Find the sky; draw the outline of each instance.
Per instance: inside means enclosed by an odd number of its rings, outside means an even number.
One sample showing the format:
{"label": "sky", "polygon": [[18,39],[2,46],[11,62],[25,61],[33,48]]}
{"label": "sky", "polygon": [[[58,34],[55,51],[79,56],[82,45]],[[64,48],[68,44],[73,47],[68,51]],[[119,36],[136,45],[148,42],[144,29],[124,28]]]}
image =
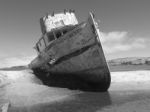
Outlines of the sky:
{"label": "sky", "polygon": [[99,22],[99,25],[101,33],[101,41],[107,60],[116,58],[133,57],[150,57],[150,51],[149,53],[150,43],[150,0],[0,0],[0,58],[3,59],[4,57],[19,58],[26,58],[31,59],[31,57],[35,57],[37,55],[33,47],[42,34],[40,28],[39,19],[47,13],[52,13],[53,11],[57,13],[61,12],[65,9],[74,9],[79,22],[86,20],[90,11],[94,12],[96,18]]}

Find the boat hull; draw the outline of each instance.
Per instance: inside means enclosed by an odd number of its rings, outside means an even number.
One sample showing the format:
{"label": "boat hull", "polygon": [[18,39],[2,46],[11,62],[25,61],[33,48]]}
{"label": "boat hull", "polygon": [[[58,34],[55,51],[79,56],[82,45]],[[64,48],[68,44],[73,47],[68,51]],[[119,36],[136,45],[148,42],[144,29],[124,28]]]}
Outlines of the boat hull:
{"label": "boat hull", "polygon": [[94,89],[100,91],[107,91],[110,85],[111,80],[110,75],[109,69],[107,64],[101,44],[99,38],[100,37],[98,29],[93,18],[93,14],[90,14],[90,16],[86,22],[79,25],[72,31],[65,35],[59,40],[55,42],[45,50],[45,52],[30,63],[29,67],[34,70],[35,73],[39,75],[39,71],[44,73],[50,73],[50,75],[61,75],[68,74],[66,75],[76,76],[80,78]]}

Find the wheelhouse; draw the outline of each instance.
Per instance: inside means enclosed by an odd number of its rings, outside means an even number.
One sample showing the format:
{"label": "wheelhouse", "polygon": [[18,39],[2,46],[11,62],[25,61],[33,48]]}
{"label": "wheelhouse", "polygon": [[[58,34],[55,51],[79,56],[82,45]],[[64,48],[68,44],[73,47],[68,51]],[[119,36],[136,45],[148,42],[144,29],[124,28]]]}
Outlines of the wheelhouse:
{"label": "wheelhouse", "polygon": [[59,38],[63,38],[63,37],[65,38],[64,34],[65,35],[70,31],[77,25],[78,25],[78,22],[73,10],[69,10],[69,11],[64,10],[64,13],[54,14],[55,13],[51,14],[48,14],[40,19],[41,30],[42,32],[42,36],[36,44],[34,48],[35,48],[38,54],[40,53],[52,43],[55,41],[59,40]]}
{"label": "wheelhouse", "polygon": [[70,26],[66,26],[58,29],[53,30],[50,32],[49,32],[42,36],[36,44],[36,46],[34,47],[39,55],[40,51],[41,52],[51,44],[55,41],[60,39],[61,38],[62,38],[69,32],[74,29],[76,25],[75,26],[71,25]]}

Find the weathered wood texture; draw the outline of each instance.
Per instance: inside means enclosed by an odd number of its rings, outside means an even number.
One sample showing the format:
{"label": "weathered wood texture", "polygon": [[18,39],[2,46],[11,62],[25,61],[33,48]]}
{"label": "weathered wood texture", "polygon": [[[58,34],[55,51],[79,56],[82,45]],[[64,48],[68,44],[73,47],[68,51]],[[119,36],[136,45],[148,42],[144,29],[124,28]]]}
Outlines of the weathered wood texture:
{"label": "weathered wood texture", "polygon": [[109,89],[108,88],[110,84],[110,74],[101,44],[99,38],[99,31],[93,18],[94,17],[91,13],[87,21],[78,25],[78,26],[71,31],[61,37],[57,40],[55,41],[42,52],[36,59],[31,62],[30,67],[33,69],[38,69],[38,68],[47,72],[49,72],[52,74],[64,74],[77,75],[82,78],[86,80],[87,82],[95,84],[105,84],[105,89]]}

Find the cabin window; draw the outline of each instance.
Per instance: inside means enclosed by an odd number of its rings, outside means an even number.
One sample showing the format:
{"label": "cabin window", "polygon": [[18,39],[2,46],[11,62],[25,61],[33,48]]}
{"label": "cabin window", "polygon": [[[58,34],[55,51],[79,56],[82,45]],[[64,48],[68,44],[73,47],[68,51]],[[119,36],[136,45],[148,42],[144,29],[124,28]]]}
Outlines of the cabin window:
{"label": "cabin window", "polygon": [[58,38],[62,35],[61,32],[56,32],[56,37]]}
{"label": "cabin window", "polygon": [[41,46],[39,42],[37,46],[39,52],[40,52],[40,48]]}
{"label": "cabin window", "polygon": [[52,34],[54,33],[49,33],[48,35],[47,33],[48,41],[49,42],[55,39],[54,35]]}
{"label": "cabin window", "polygon": [[40,39],[38,43],[38,47],[40,52],[44,49],[45,49],[45,44],[43,39],[44,38]]}
{"label": "cabin window", "polygon": [[39,47],[37,45],[37,50],[39,53]]}
{"label": "cabin window", "polygon": [[39,46],[37,44],[36,47],[37,52],[39,52]]}
{"label": "cabin window", "polygon": [[67,33],[67,30],[64,30],[63,33],[63,35]]}

